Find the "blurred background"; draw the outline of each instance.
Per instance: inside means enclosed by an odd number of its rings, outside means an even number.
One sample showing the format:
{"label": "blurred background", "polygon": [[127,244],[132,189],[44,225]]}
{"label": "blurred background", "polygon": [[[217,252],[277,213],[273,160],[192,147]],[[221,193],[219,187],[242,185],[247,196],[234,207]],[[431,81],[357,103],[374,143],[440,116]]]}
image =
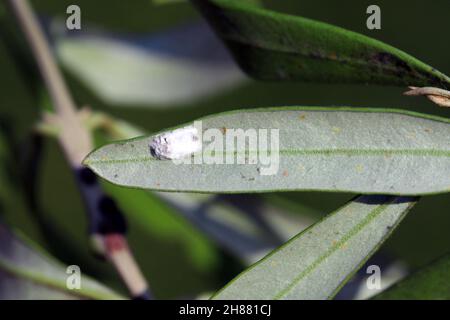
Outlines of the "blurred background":
{"label": "blurred background", "polygon": [[[247,78],[236,66],[223,46],[188,1],[166,1],[134,0],[125,2],[117,0],[33,0],[32,4],[39,16],[77,104],[108,114],[148,133],[190,121],[205,115],[233,109],[287,105],[385,107],[405,109],[448,117],[450,110],[437,107],[427,100],[401,96],[405,88],[340,84],[288,83],[262,83]],[[156,297],[166,299],[202,297],[217,290],[251,263],[353,197],[349,194],[304,193],[296,192],[255,195],[207,195],[163,194],[124,188],[105,183],[105,190],[115,198],[128,220],[130,245]],[[82,272],[126,295],[126,291],[110,265],[93,257],[88,238],[86,214],[71,171],[54,139],[37,137],[33,131],[43,109],[50,109],[51,105],[32,56],[6,4],[3,0],[0,10],[0,220],[16,229],[63,263],[80,265]],[[450,73],[450,43],[448,39],[450,2],[446,0],[379,0],[375,3],[381,7],[382,30],[366,29],[366,9],[373,1],[296,0],[262,1],[267,8],[331,23],[378,39],[405,51],[445,73]],[[450,197],[446,195],[424,197],[370,262],[381,265],[387,281],[398,278],[432,261],[450,249]],[[66,9],[71,3],[81,7],[81,30],[68,32],[65,27]],[[338,298],[365,297],[358,284],[364,272],[345,287]],[[114,138],[98,135],[98,143],[102,144]]]}

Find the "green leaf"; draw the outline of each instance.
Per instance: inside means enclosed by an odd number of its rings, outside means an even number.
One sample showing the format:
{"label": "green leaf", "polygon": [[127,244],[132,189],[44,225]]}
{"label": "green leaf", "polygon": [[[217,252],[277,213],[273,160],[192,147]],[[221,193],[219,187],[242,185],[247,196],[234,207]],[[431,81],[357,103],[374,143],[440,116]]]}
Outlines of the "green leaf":
{"label": "green leaf", "polygon": [[83,274],[81,276],[81,288],[72,290],[68,289],[66,282],[70,274],[66,273],[66,269],[62,264],[45,254],[28,241],[7,229],[4,225],[0,225],[0,284],[0,299],[65,299],[69,298],[76,299],[121,299],[123,298],[96,281]]}
{"label": "green leaf", "polygon": [[450,255],[447,255],[443,257],[426,267],[413,274],[400,282],[394,285],[375,297],[373,299],[391,300],[389,299],[426,300],[450,300],[450,284],[448,280],[450,279]]}
{"label": "green leaf", "polygon": [[[201,119],[202,129],[196,129],[203,134],[209,129],[222,132],[222,135],[210,140],[198,138],[204,149],[184,158],[193,164],[178,164],[170,160],[162,160],[152,155],[150,146],[158,135],[153,135],[107,145],[94,151],[83,162],[101,176],[115,184],[165,191],[180,191],[226,193],[308,190],[342,192],[415,195],[450,192],[450,127],[448,119],[391,109],[320,108],[314,107],[288,107],[233,111],[207,117]],[[244,159],[244,150],[237,152],[235,147],[224,151],[231,129],[242,129],[246,133],[257,131],[268,140],[267,146],[277,140],[276,133],[279,129],[279,152],[274,148],[269,154],[271,159],[263,159],[268,155],[266,147],[247,149],[246,156],[258,157],[255,163],[236,164],[236,154]],[[215,155],[223,164],[209,164],[212,146],[218,146],[222,141],[223,149],[217,151]],[[226,156],[234,156],[233,164],[226,164]],[[196,159],[203,164],[194,164],[192,158]],[[262,164],[261,159],[268,161]],[[265,133],[261,129],[268,129]]]}
{"label": "green leaf", "polygon": [[240,66],[249,74],[258,79],[267,80],[299,80],[325,82],[347,82],[398,85],[434,86],[450,88],[450,78],[430,66],[395,48],[369,37],[328,24],[300,17],[283,14],[248,5],[244,2],[236,0],[193,0],[194,3],[231,50]]}
{"label": "green leaf", "polygon": [[373,196],[360,196],[295,237],[288,242],[242,273],[212,297],[216,299],[331,299],[359,268],[380,246],[416,202],[417,198],[407,197]]}

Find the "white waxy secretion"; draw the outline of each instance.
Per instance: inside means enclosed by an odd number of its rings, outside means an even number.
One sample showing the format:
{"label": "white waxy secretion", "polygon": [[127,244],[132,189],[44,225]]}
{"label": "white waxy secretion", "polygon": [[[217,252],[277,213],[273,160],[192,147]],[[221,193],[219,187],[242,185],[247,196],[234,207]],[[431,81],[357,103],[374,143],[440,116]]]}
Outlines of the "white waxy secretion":
{"label": "white waxy secretion", "polygon": [[202,146],[200,138],[199,139],[198,129],[193,126],[189,126],[177,129],[172,131],[155,136],[150,144],[150,151],[153,156],[158,159],[174,160],[183,158],[200,150]]}

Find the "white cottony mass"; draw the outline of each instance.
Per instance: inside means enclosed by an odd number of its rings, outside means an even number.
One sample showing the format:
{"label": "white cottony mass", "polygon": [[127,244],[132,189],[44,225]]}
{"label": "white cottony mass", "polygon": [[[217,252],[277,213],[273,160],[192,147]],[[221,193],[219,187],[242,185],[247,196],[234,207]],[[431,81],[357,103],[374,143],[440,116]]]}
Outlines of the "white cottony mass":
{"label": "white cottony mass", "polygon": [[171,160],[176,164],[195,164],[199,165],[203,164],[220,165],[245,164],[259,166],[257,170],[260,175],[273,175],[277,173],[279,168],[279,129],[248,128],[245,130],[241,128],[208,128],[204,131],[202,121],[194,121],[194,124],[156,135],[149,144],[150,154],[155,158],[159,160]]}
{"label": "white cottony mass", "polygon": [[156,158],[162,160],[177,160],[201,150],[202,146],[202,142],[199,136],[198,129],[194,126],[189,126],[177,129],[170,132],[161,134],[155,137],[150,144],[150,153]]}

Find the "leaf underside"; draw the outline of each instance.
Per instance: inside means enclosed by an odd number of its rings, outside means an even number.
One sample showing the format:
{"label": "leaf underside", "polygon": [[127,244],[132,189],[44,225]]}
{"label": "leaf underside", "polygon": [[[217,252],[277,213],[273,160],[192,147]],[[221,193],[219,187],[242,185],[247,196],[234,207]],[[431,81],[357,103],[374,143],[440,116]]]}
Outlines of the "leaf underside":
{"label": "leaf underside", "polygon": [[[450,125],[448,119],[395,110],[380,109],[295,107],[233,111],[202,118],[202,132],[212,128],[224,131],[223,142],[224,149],[215,154],[224,164],[177,164],[170,160],[159,160],[152,155],[149,146],[156,135],[147,136],[103,146],[90,154],[83,162],[99,175],[115,184],[164,191],[172,191],[214,193],[239,193],[302,190],[306,190],[376,194],[413,195],[444,193],[450,191]],[[253,129],[267,129],[267,136],[269,146],[271,129],[279,130],[279,157],[278,162],[274,151],[270,164],[260,162],[263,150],[243,150],[234,152],[233,164],[226,164],[226,155],[233,151],[225,148],[226,132],[231,132],[231,128],[244,130]],[[256,163],[237,164],[236,154],[249,156],[251,152],[259,157]],[[203,158],[201,151],[189,156],[190,160],[198,156],[203,159],[214,141],[203,141]],[[262,175],[261,170],[270,167],[277,169],[274,175]]]}
{"label": "leaf underside", "polygon": [[239,275],[211,298],[224,300],[233,299],[331,299],[359,268],[380,246],[416,202],[417,198],[411,197],[367,196],[360,196],[298,235]]}

